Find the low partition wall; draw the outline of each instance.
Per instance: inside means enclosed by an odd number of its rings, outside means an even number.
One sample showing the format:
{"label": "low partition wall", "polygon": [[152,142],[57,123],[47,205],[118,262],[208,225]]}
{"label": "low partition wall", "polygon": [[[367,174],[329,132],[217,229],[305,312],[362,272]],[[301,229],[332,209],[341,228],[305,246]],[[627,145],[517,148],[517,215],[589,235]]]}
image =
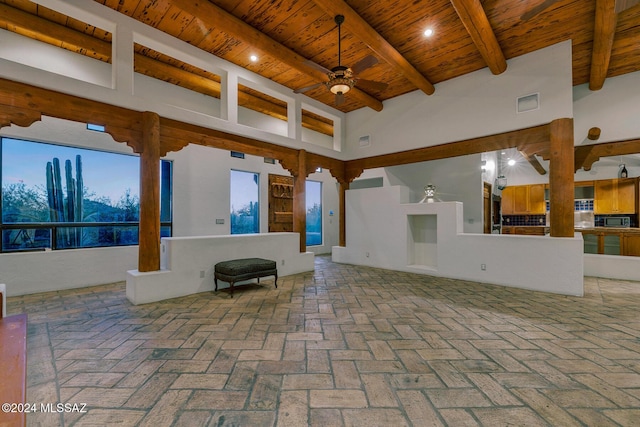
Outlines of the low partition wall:
{"label": "low partition wall", "polygon": [[7,297],[44,292],[86,287],[124,281],[127,271],[137,267],[138,263],[138,246],[132,246],[76,249],[12,253],[6,253],[0,254],[0,281],[6,284]]}
{"label": "low partition wall", "polygon": [[[227,235],[162,238],[161,249],[161,270],[151,272],[127,271],[126,295],[133,304],[141,304],[214,290],[214,267],[217,262],[242,258],[263,258],[277,261],[278,277],[314,270],[314,254],[311,252],[299,253],[299,233],[267,233],[263,234]],[[228,284],[219,282],[219,290]]]}
{"label": "low partition wall", "polygon": [[395,186],[348,191],[346,199],[346,247],[333,247],[332,257],[335,262],[355,264],[479,282],[570,295],[583,296],[583,243],[581,234],[577,233],[573,238],[554,238],[547,236],[530,236],[463,233],[463,204],[458,202],[409,203],[409,188]]}
{"label": "low partition wall", "polygon": [[640,257],[634,256],[606,255],[602,254],[584,254],[584,275],[588,276],[623,280],[640,281]]}

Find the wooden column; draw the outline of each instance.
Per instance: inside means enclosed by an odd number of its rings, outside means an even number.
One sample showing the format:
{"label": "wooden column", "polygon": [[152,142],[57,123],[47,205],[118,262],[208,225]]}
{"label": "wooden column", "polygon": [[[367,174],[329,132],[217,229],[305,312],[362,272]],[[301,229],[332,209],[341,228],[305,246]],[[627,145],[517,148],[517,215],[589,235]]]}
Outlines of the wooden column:
{"label": "wooden column", "polygon": [[294,175],[293,200],[293,231],[299,233],[300,239],[300,252],[302,253],[306,252],[306,178],[307,174],[306,167],[306,151],[301,149],[298,153],[298,163],[296,171]]}
{"label": "wooden column", "polygon": [[142,115],[142,149],[140,155],[140,173],[141,177],[140,198],[139,252],[138,271],[143,272],[160,270],[160,117],[155,113],[145,111]]}
{"label": "wooden column", "polygon": [[346,190],[348,190],[350,185],[350,181],[339,181],[339,246],[346,247]]}
{"label": "wooden column", "polygon": [[550,203],[550,236],[555,237],[574,237],[574,154],[573,119],[564,118],[555,120],[550,123],[550,163],[549,167]]}

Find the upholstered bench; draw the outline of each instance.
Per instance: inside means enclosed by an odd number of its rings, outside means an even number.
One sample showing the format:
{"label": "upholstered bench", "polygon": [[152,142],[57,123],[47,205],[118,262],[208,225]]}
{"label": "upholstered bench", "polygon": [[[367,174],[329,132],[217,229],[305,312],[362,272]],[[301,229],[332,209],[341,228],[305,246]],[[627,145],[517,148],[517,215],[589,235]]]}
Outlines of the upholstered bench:
{"label": "upholstered bench", "polygon": [[245,280],[257,278],[259,284],[260,277],[275,276],[275,286],[277,289],[277,266],[275,261],[259,258],[246,258],[244,259],[238,259],[220,262],[215,265],[215,272],[214,279],[216,292],[218,289],[218,279],[228,282],[230,286],[229,290],[232,298],[233,296],[234,283]]}

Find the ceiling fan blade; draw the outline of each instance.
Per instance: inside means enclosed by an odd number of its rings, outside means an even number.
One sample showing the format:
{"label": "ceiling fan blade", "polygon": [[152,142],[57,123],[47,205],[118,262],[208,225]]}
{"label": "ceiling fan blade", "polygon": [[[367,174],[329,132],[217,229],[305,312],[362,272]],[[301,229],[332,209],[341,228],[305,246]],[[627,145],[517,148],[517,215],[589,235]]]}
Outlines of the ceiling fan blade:
{"label": "ceiling fan blade", "polygon": [[298,94],[299,93],[304,93],[310,90],[316,89],[317,88],[325,84],[326,83],[317,83],[315,84],[294,90],[294,93]]}
{"label": "ceiling fan blade", "polygon": [[521,21],[527,21],[545,10],[550,7],[554,4],[560,0],[544,0],[543,2],[521,15]]}
{"label": "ceiling fan blade", "polygon": [[617,0],[615,4],[615,11],[616,13],[620,13],[640,3],[640,1],[638,0]]}
{"label": "ceiling fan blade", "polygon": [[344,103],[345,99],[344,94],[341,92],[340,92],[336,94],[335,99],[335,105],[338,106],[342,105]]}
{"label": "ceiling fan blade", "polygon": [[352,67],[351,66],[352,71],[354,74],[358,74],[363,71],[378,63],[379,62],[377,58],[371,55],[369,55],[359,61]]}
{"label": "ceiling fan blade", "polygon": [[357,79],[356,83],[356,87],[357,86],[366,90],[376,92],[385,90],[388,86],[388,84],[386,83],[368,80],[362,79]]}
{"label": "ceiling fan blade", "polygon": [[316,63],[310,60],[306,60],[305,59],[304,64],[310,67],[320,71],[326,74],[331,72],[332,71],[328,69],[319,64]]}

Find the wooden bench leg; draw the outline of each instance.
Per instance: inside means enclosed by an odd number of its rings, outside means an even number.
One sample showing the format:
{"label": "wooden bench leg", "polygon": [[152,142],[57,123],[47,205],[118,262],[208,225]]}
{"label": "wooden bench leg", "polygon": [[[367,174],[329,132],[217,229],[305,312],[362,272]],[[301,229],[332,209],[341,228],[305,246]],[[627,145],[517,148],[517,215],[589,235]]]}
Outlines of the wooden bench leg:
{"label": "wooden bench leg", "polygon": [[[230,282],[229,283],[230,288],[229,286],[230,294],[231,298],[233,298],[233,293],[234,281]],[[216,293],[218,290],[218,281],[217,277],[214,277],[215,291]]]}

